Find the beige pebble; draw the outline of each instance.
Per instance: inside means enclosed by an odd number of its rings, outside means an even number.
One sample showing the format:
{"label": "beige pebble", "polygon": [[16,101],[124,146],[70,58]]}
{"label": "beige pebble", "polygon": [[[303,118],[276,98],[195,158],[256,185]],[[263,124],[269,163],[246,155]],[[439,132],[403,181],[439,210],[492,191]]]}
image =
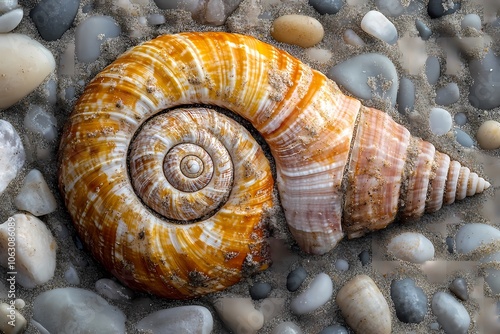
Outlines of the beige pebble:
{"label": "beige pebble", "polygon": [[333,55],[331,51],[325,49],[315,48],[307,48],[304,53],[306,57],[312,61],[314,61],[320,63],[327,63],[331,59]]}
{"label": "beige pebble", "polygon": [[314,46],[322,40],[324,35],[324,31],[323,27],[319,21],[309,16],[299,15],[294,14],[292,15],[285,15],[278,18],[274,21],[271,30],[272,37],[279,42],[296,45],[306,48]]}
{"label": "beige pebble", "polygon": [[483,149],[490,150],[500,148],[500,123],[496,121],[492,120],[488,120],[483,123],[478,130],[477,135],[477,139],[479,146]]}

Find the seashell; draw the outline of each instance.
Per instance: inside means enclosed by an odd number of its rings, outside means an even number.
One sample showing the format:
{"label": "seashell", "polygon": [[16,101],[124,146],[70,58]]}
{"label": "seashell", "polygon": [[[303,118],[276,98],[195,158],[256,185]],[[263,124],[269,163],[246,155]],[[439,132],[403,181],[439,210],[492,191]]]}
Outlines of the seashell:
{"label": "seashell", "polygon": [[391,334],[391,313],[389,309],[388,303],[375,283],[368,275],[358,275],[346,283],[338,292],[336,297],[336,301],[348,325],[357,333]]}
{"label": "seashell", "polygon": [[267,142],[276,164],[277,184],[289,229],[301,248],[307,253],[322,254],[332,249],[346,232],[349,237],[359,237],[367,232],[383,228],[393,221],[398,213],[403,218],[413,218],[484,190],[490,184],[444,154],[436,152],[432,144],[410,136],[409,132],[383,112],[362,106],[358,100],[342,94],[335,83],[283,51],[250,37],[236,34],[212,32],[166,35],[132,48],[96,76],[85,89],[68,121],[60,146],[60,189],[80,237],[97,260],[127,286],[171,298],[188,298],[220,290],[269,265],[265,238],[268,213],[273,204],[271,171],[262,151],[248,133],[234,121],[213,111],[215,107],[229,110],[247,119]]}

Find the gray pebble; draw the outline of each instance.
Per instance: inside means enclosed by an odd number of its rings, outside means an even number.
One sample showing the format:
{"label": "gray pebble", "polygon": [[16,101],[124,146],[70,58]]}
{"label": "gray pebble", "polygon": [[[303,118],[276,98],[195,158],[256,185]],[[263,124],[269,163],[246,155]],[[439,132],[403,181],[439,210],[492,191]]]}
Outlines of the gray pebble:
{"label": "gray pebble", "polygon": [[362,266],[364,266],[370,263],[370,254],[368,250],[364,250],[358,255],[360,262],[361,260]]}
{"label": "gray pebble", "polygon": [[106,38],[110,38],[119,36],[121,29],[115,20],[109,16],[91,16],[79,24],[75,32],[75,51],[77,59],[82,62],[89,63],[95,61],[100,55],[100,46]]}
{"label": "gray pebble", "polygon": [[420,12],[425,8],[424,1],[420,0],[415,0],[407,1],[406,0],[404,6],[401,0],[375,0],[375,3],[379,11],[383,13],[384,15],[393,17],[403,15],[416,15]]}
{"label": "gray pebble", "polygon": [[449,236],[449,237],[446,238],[447,249],[450,254],[453,254],[454,252],[454,237]]}
{"label": "gray pebble", "polygon": [[348,270],[349,268],[349,263],[344,259],[337,259],[335,263],[335,266],[337,270],[344,272]]}
{"label": "gray pebble", "polygon": [[447,110],[441,108],[432,108],[429,117],[429,124],[432,132],[438,136],[446,134],[451,128],[452,124],[452,120],[451,116]]}
{"label": "gray pebble", "polygon": [[443,87],[439,88],[436,93],[436,97],[435,100],[436,104],[446,106],[450,105],[458,101],[460,96],[458,85],[456,83],[452,82]]}
{"label": "gray pebble", "polygon": [[58,39],[68,30],[76,16],[80,4],[80,0],[42,0],[30,11],[30,16],[42,38],[48,41],[53,41]]}
{"label": "gray pebble", "polygon": [[271,333],[272,334],[301,334],[303,333],[299,326],[298,326],[292,322],[288,321],[286,322],[280,323],[279,325],[275,327]]}
{"label": "gray pebble", "polygon": [[414,108],[415,96],[415,87],[413,83],[410,79],[404,77],[400,81],[398,93],[397,97],[398,111],[403,114],[408,112],[412,112]]}
{"label": "gray pebble", "polygon": [[258,282],[251,286],[249,290],[250,295],[253,300],[257,300],[267,298],[270,293],[272,289],[272,285],[266,282]]}
{"label": "gray pebble", "polygon": [[342,8],[343,2],[342,0],[309,0],[309,5],[311,5],[318,13],[323,14],[335,14]]}
{"label": "gray pebble", "polygon": [[[390,59],[383,55],[375,53],[368,53],[353,57],[341,63],[336,65],[328,71],[327,76],[338,83],[355,96],[362,99],[369,99],[377,97],[389,98],[393,107],[396,103],[396,99],[399,83],[396,68]],[[374,80],[376,88],[374,92],[368,83]],[[385,89],[390,82],[390,87],[387,91]]]}
{"label": "gray pebble", "polygon": [[162,334],[171,333],[189,333],[208,334],[212,332],[213,328],[213,318],[211,312],[205,307],[197,305],[189,305],[160,310],[148,315],[136,324],[136,328],[142,333]]}
{"label": "gray pebble", "polygon": [[340,325],[333,325],[325,328],[317,334],[348,334],[348,332],[346,328]]}
{"label": "gray pebble", "polygon": [[431,18],[437,18],[454,13],[455,12],[459,9],[460,9],[461,5],[459,1],[455,1],[451,3],[454,5],[450,8],[445,9],[445,6],[447,6],[448,0],[429,0],[428,7],[428,13]]}
{"label": "gray pebble", "polygon": [[466,279],[459,277],[453,280],[449,287],[450,291],[454,293],[458,298],[464,301],[468,300],[469,298]]}
{"label": "gray pebble", "polygon": [[456,139],[458,143],[465,147],[470,147],[474,146],[474,140],[465,132],[460,129],[456,128],[454,129],[455,133]]}
{"label": "gray pebble", "polygon": [[469,27],[473,28],[477,30],[481,30],[481,18],[476,14],[467,14],[469,15],[465,15],[463,19],[462,18],[461,27],[464,29],[468,27]]}
{"label": "gray pebble", "polygon": [[500,106],[500,58],[494,55],[493,51],[491,50],[485,55],[484,59],[474,59],[469,62],[469,67],[470,73],[473,79],[473,83],[470,87],[469,101],[474,107],[482,109],[492,109]]}
{"label": "gray pebble", "polygon": [[397,281],[397,280],[392,281],[391,286],[391,297],[394,303],[396,314],[399,320],[405,323],[420,323],[424,318],[427,312],[427,297],[421,288],[416,286],[414,281],[409,278]]}
{"label": "gray pebble", "polygon": [[456,114],[455,113],[454,120],[456,124],[461,126],[466,124],[467,122],[467,116],[464,112],[460,112]]}
{"label": "gray pebble", "polygon": [[307,274],[306,270],[302,267],[298,267],[289,273],[287,277],[287,289],[292,292],[298,290],[298,289],[304,281],[307,276]]}
{"label": "gray pebble", "polygon": [[439,78],[440,74],[440,64],[438,58],[434,56],[429,56],[426,61],[425,67],[426,66],[425,72],[427,77],[427,81],[432,85],[436,84]]}
{"label": "gray pebble", "polygon": [[433,313],[446,334],[467,334],[470,323],[470,317],[464,306],[452,296],[450,294],[443,292],[438,292],[434,294],[431,304]]}
{"label": "gray pebble", "polygon": [[422,40],[428,40],[432,34],[432,30],[426,25],[421,21],[417,19],[415,22],[417,30]]}
{"label": "gray pebble", "polygon": [[4,14],[0,14],[0,33],[6,33],[11,31],[17,27],[21,21],[23,17],[23,9],[21,8],[17,8]]}

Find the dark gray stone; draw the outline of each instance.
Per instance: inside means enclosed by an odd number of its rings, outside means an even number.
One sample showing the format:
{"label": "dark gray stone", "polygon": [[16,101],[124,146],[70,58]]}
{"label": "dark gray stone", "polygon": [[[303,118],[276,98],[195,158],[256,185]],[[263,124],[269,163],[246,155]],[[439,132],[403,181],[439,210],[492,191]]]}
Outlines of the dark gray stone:
{"label": "dark gray stone", "polygon": [[474,144],[474,140],[465,132],[460,129],[456,128],[454,129],[455,133],[455,136],[458,143],[465,147],[471,148]]}
{"label": "dark gray stone", "polygon": [[412,279],[408,278],[399,281],[393,280],[391,284],[391,298],[393,301],[398,319],[405,323],[420,323],[424,318],[427,312],[427,297],[421,288],[415,286],[415,283]]}
{"label": "dark gray stone", "polygon": [[58,39],[70,28],[77,13],[80,4],[80,0],[42,0],[30,11],[30,16],[42,38],[48,41],[53,41]]}
{"label": "dark gray stone", "polygon": [[251,298],[255,300],[263,299],[267,297],[270,293],[272,289],[272,285],[266,282],[258,282],[251,286],[249,290]]}
{"label": "dark gray stone", "polygon": [[473,79],[473,83],[470,87],[469,93],[469,100],[472,106],[482,109],[492,109],[500,106],[500,58],[494,55],[493,51],[491,49],[482,60],[474,59],[469,62],[469,67],[470,73]]}
{"label": "dark gray stone", "polygon": [[400,81],[398,94],[397,97],[398,111],[403,114],[408,112],[412,112],[414,108],[415,96],[415,87],[413,83],[410,79],[406,78],[402,78]]}
{"label": "dark gray stone", "polygon": [[449,287],[450,291],[454,293],[457,297],[463,301],[465,301],[469,299],[469,298],[466,279],[459,277],[453,280]]}
{"label": "dark gray stone", "polygon": [[364,266],[370,263],[370,254],[368,250],[364,250],[358,255],[360,262],[361,260],[362,266]]}
{"label": "dark gray stone", "polygon": [[342,0],[309,0],[309,5],[311,5],[318,13],[323,14],[335,14],[342,8],[343,2]]}
{"label": "dark gray stone", "polygon": [[287,277],[287,283],[286,283],[288,291],[296,291],[304,281],[307,276],[307,274],[306,270],[302,267],[299,267],[289,273]]}
{"label": "dark gray stone", "polygon": [[455,12],[460,9],[461,5],[462,4],[458,1],[453,1],[453,6],[450,8],[447,7],[448,0],[429,0],[428,7],[428,13],[431,18],[437,18],[454,13]]}
{"label": "dark gray stone", "polygon": [[443,87],[439,88],[436,93],[436,96],[435,100],[436,104],[440,105],[445,106],[451,105],[459,100],[460,94],[458,86],[456,83],[452,82]]}
{"label": "dark gray stone", "polygon": [[450,236],[446,238],[447,249],[450,254],[453,254],[454,252],[454,237],[450,237]]}
{"label": "dark gray stone", "polygon": [[329,326],[320,331],[318,334],[348,334],[348,332],[346,328],[340,325],[331,325],[333,326]]}
{"label": "dark gray stone", "polygon": [[429,84],[433,85],[436,84],[439,78],[440,74],[440,65],[439,60],[437,57],[433,56],[429,56],[426,61],[425,67],[426,66],[425,72],[429,83]]}
{"label": "dark gray stone", "polygon": [[417,19],[415,22],[417,31],[418,31],[420,36],[422,39],[423,40],[428,40],[432,34],[432,30],[426,25],[421,21]]}

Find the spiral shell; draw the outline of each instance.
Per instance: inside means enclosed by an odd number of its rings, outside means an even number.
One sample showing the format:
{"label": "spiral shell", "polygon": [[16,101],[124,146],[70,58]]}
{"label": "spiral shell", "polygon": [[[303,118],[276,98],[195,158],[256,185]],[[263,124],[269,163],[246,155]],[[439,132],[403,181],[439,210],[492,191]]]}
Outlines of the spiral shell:
{"label": "spiral shell", "polygon": [[97,260],[128,286],[170,298],[187,298],[222,289],[236,282],[244,276],[267,267],[269,262],[265,240],[267,210],[273,206],[271,172],[263,154],[245,130],[226,117],[216,115],[208,106],[224,108],[247,119],[266,141],[275,160],[278,188],[289,229],[301,248],[308,253],[322,254],[332,249],[343,236],[343,228],[351,238],[384,227],[395,219],[397,214],[410,218],[437,210],[444,204],[481,192],[489,186],[486,181],[435,150],[431,144],[415,138],[383,112],[362,106],[358,100],[343,95],[334,82],[282,51],[251,37],[235,34],[213,32],[165,35],[129,50],[95,77],[76,104],[64,132],[61,144],[60,188],[79,235]]}

